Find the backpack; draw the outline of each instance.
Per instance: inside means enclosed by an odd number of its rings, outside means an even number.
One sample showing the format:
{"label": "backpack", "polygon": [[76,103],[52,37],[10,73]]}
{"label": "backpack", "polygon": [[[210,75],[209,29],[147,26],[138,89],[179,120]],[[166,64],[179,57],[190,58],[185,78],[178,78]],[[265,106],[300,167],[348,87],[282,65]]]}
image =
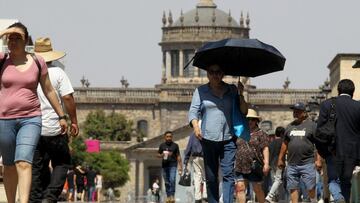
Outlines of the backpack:
{"label": "backpack", "polygon": [[335,130],[336,118],[336,113],[335,106],[336,108],[335,100],[336,102],[336,97],[332,97],[331,99],[331,103],[330,112],[327,121],[322,126],[317,128],[315,133],[313,137],[314,142],[319,154],[324,158],[329,155],[331,154],[331,152],[335,150],[335,146],[336,134]]}
{"label": "backpack", "polygon": [[[38,81],[40,81],[41,73],[41,65],[38,59],[35,54],[32,53],[30,54],[33,59],[35,62],[39,70],[38,77]],[[0,62],[0,71],[1,71],[6,60],[8,56],[8,53],[6,53],[5,52],[4,57]],[[0,76],[0,78],[2,74],[0,73],[1,74]]]}

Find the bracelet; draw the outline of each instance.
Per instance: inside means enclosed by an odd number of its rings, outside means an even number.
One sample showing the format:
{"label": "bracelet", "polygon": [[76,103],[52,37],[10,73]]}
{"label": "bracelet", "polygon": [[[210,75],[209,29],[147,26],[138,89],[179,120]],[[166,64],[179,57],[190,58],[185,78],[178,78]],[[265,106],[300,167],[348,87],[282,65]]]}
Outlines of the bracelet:
{"label": "bracelet", "polygon": [[61,116],[59,116],[58,119],[60,120],[65,119],[63,120],[67,120],[67,116],[65,115]]}

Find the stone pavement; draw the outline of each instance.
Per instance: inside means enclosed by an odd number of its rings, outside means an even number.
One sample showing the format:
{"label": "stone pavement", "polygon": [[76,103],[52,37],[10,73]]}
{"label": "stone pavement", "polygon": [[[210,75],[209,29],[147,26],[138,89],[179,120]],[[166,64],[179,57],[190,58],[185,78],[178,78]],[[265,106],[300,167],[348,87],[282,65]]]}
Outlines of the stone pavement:
{"label": "stone pavement", "polygon": [[0,202],[6,202],[6,195],[3,183],[0,183]]}

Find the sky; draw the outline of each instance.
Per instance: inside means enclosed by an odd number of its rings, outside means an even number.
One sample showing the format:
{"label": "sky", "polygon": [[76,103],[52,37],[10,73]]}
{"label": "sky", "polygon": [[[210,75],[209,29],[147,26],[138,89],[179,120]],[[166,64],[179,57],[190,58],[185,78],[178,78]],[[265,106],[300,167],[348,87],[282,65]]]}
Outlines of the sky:
{"label": "sky", "polygon": [[[65,51],[67,55],[63,60],[69,77],[75,87],[81,86],[80,80],[84,75],[89,81],[91,87],[121,87],[120,81],[122,76],[126,78],[132,87],[153,87],[161,82],[161,71],[162,53],[159,45],[162,35],[162,20],[163,11],[172,12],[174,21],[180,16],[181,9],[185,12],[194,9],[199,0],[106,0],[99,1],[92,0],[65,0],[59,1],[37,0],[31,1],[21,0],[0,0],[0,19],[18,19],[26,25],[34,40],[38,37],[50,37],[55,50]],[[230,10],[233,18],[239,20],[241,11],[250,15],[250,38],[257,38],[276,47],[287,59],[284,71],[269,74],[251,79],[251,83],[259,88],[281,88],[287,77],[291,81],[290,88],[318,88],[329,76],[328,63],[339,53],[360,53],[360,13],[358,9],[360,5],[360,1],[356,0],[339,1],[331,0],[304,0],[300,1],[280,0],[214,0],[218,8],[226,12]]]}

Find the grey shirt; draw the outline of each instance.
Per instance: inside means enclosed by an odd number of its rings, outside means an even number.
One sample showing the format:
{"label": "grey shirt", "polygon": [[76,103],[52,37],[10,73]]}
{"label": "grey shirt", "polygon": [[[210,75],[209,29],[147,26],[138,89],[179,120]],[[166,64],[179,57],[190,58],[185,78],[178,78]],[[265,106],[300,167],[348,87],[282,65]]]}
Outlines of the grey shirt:
{"label": "grey shirt", "polygon": [[315,132],[316,128],[316,124],[308,118],[300,124],[297,124],[293,122],[288,125],[285,132],[285,136],[284,140],[288,142],[288,155],[287,157],[289,165],[303,165],[311,163],[314,163],[315,154],[315,149],[314,145],[311,140],[311,138]]}

